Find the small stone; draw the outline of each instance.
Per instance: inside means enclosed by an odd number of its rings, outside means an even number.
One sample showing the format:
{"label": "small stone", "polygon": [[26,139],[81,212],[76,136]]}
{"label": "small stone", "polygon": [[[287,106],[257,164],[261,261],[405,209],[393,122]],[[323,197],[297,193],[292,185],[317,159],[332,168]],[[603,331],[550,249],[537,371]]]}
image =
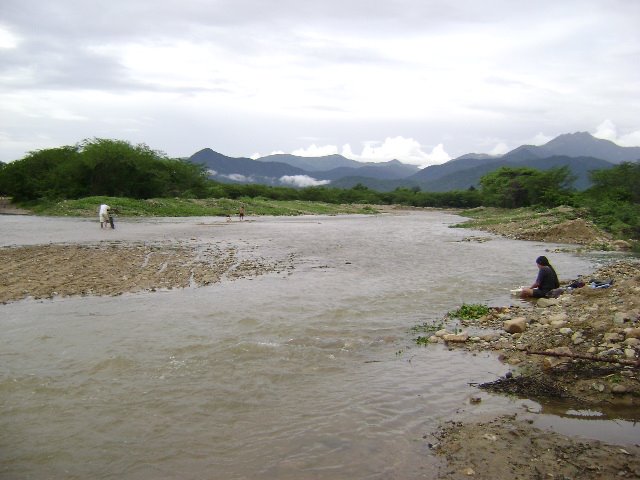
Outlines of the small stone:
{"label": "small stone", "polygon": [[635,357],[635,350],[633,349],[625,349],[624,352],[626,358],[629,359],[634,359]]}
{"label": "small stone", "polygon": [[550,325],[554,328],[559,328],[564,327],[567,323],[566,321],[558,320],[559,321],[554,321],[550,322]]}
{"label": "small stone", "polygon": [[564,335],[568,335],[572,333],[573,331],[572,329],[567,327],[568,328],[561,328],[559,331],[560,333]]}
{"label": "small stone", "polygon": [[631,347],[636,347],[640,345],[640,339],[634,338],[628,338],[622,343],[625,345]]}
{"label": "small stone", "polygon": [[475,404],[481,403],[482,400],[480,396],[472,396],[470,399],[470,403]]}
{"label": "small stone", "polygon": [[521,333],[525,331],[526,327],[526,318],[522,317],[518,317],[513,319],[504,321],[503,326],[504,330],[509,333]]}
{"label": "small stone", "polygon": [[629,329],[625,329],[626,338],[633,338],[640,339],[640,328],[627,328]]}
{"label": "small stone", "polygon": [[471,476],[475,475],[475,471],[470,467],[466,467],[462,472],[464,475]]}
{"label": "small stone", "polygon": [[605,390],[605,386],[602,384],[598,383],[594,383],[593,385],[592,383],[592,388],[597,391],[599,392],[603,392]]}
{"label": "small stone", "polygon": [[622,341],[623,339],[622,335],[616,332],[609,332],[604,334],[603,342],[615,342]]}
{"label": "small stone", "polygon": [[616,385],[612,387],[611,392],[617,394],[622,394],[627,393],[628,389],[623,385]]}
{"label": "small stone", "polygon": [[441,338],[435,335],[433,335],[428,338],[429,343],[437,343],[441,341]]}
{"label": "small stone", "polygon": [[442,337],[445,342],[458,343],[463,343],[467,341],[470,335],[466,332],[462,332],[464,333],[456,334],[446,334]]}

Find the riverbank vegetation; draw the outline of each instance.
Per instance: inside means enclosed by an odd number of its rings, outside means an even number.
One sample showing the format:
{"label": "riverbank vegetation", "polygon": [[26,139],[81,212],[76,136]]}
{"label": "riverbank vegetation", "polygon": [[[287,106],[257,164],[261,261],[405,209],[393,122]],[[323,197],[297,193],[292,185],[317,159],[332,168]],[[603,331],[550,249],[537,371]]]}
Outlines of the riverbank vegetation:
{"label": "riverbank vegetation", "polygon": [[399,188],[390,192],[378,192],[359,184],[347,190],[325,186],[301,188],[277,187],[254,184],[223,184],[208,179],[204,167],[183,160],[173,159],[143,144],[135,145],[120,140],[90,139],[75,145],[31,152],[24,158],[8,164],[0,164],[0,195],[12,197],[15,203],[38,214],[55,215],[94,215],[97,204],[105,202],[117,208],[122,216],[177,216],[224,215],[236,213],[241,205],[252,215],[279,215],[347,213],[373,213],[375,205],[396,205],[422,207],[463,209],[463,214],[482,219],[478,221],[510,222],[517,216],[537,216],[550,209],[589,221],[616,238],[640,240],[640,163],[624,163],[605,170],[594,171],[591,175],[592,187],[585,191],[577,191],[572,188],[573,177],[567,167],[542,171],[531,168],[502,167],[484,176],[478,188],[447,192],[425,192],[417,188]]}

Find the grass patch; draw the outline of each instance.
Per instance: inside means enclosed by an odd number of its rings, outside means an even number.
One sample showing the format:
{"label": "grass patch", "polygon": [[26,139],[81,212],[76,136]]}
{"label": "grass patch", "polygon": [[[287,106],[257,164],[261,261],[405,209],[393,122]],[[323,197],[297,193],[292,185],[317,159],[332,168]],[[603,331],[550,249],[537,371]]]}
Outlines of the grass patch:
{"label": "grass patch", "polygon": [[510,209],[487,207],[480,207],[461,211],[460,215],[470,218],[467,222],[452,225],[453,228],[468,228],[472,229],[482,227],[512,223],[517,223],[527,225],[539,224],[552,225],[586,216],[586,212],[572,207],[561,206],[556,208],[540,210],[536,208],[530,207],[514,209]]}
{"label": "grass patch", "polygon": [[449,317],[458,318],[465,320],[472,320],[480,318],[488,314],[490,310],[486,305],[478,304],[464,304],[456,310],[452,311],[447,314]]}
{"label": "grass patch", "polygon": [[19,207],[27,209],[38,215],[56,216],[92,217],[97,215],[98,206],[103,203],[110,205],[121,217],[173,217],[237,215],[241,206],[245,206],[245,216],[271,215],[276,216],[292,216],[314,214],[330,215],[343,214],[373,214],[378,212],[375,208],[368,206],[343,205],[296,200],[287,201],[245,197],[237,199],[218,198],[198,199],[176,198],[136,199],[117,197],[94,196],[73,200],[42,200],[35,202],[21,203]]}

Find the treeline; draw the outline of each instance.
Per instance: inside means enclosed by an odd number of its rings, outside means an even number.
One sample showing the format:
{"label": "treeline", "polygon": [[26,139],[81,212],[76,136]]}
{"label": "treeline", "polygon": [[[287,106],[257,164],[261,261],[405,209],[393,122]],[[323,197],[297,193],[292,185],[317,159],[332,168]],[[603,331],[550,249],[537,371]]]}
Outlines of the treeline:
{"label": "treeline", "polygon": [[471,208],[481,206],[512,208],[528,207],[547,208],[564,205],[584,208],[590,218],[616,236],[640,239],[640,163],[625,163],[606,170],[591,172],[592,187],[579,193],[572,188],[574,179],[568,167],[540,171],[535,169],[502,167],[482,177],[479,189],[444,192],[424,192],[417,188],[399,188],[390,192],[379,192],[360,185],[345,190],[326,186],[301,188],[277,187],[254,184],[222,184],[208,179],[204,168],[186,161],[168,158],[161,152],[152,150],[145,145],[133,145],[119,140],[91,139],[76,145],[32,152],[22,159],[8,164],[0,164],[0,195],[10,196],[19,202],[36,201],[40,199],[74,199],[92,196],[129,197],[140,199],[171,197],[194,198],[227,198],[258,197],[277,200],[300,200],[344,204],[396,204],[420,207],[451,208]]}
{"label": "treeline", "polygon": [[76,145],[35,151],[30,153],[24,158],[2,166],[0,173],[0,193],[7,195],[20,202],[42,199],[72,199],[98,195],[143,198],[166,197],[187,195],[194,196],[206,195],[209,183],[201,168],[191,163],[168,158],[161,152],[155,151],[143,144],[134,146],[124,141],[100,139],[91,139]]}

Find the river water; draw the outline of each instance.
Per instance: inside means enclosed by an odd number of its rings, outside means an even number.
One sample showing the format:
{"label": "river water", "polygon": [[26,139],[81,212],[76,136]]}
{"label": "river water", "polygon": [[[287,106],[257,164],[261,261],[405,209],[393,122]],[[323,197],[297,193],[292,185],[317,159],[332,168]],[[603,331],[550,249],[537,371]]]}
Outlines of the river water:
{"label": "river water", "polygon": [[[0,216],[0,245],[100,241],[186,241],[199,244],[224,243],[271,258],[291,258],[296,268],[255,278],[223,282],[207,287],[128,294],[116,297],[85,297],[26,300],[0,306],[0,478],[131,479],[340,479],[435,478],[435,461],[423,437],[453,415],[500,412],[521,408],[518,401],[484,393],[481,405],[469,405],[469,397],[479,391],[469,384],[491,381],[508,371],[493,355],[448,351],[443,346],[415,347],[410,327],[439,319],[462,303],[507,304],[514,301],[507,292],[515,286],[530,283],[536,274],[535,258],[554,245],[503,239],[479,232],[448,228],[462,218],[441,212],[408,212],[396,215],[358,216],[267,217],[227,223],[214,218],[123,220],[115,230],[102,231],[90,220]],[[568,279],[593,270],[593,259],[565,253],[547,253],[562,278]],[[485,243],[460,241],[471,235],[492,237]]]}

